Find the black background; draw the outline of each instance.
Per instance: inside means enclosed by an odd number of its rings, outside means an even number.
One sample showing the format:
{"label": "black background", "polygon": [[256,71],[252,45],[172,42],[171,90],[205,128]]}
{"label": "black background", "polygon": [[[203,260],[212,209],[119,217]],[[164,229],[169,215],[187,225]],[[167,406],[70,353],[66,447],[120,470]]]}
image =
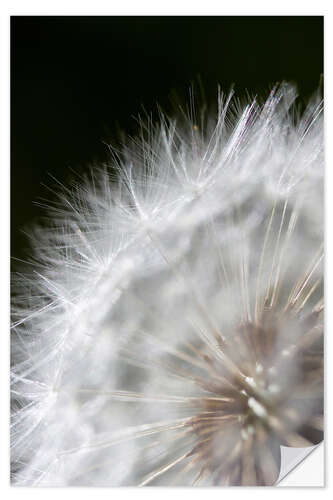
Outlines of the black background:
{"label": "black background", "polygon": [[323,17],[187,17],[11,17],[11,188],[12,256],[23,259],[27,255],[28,241],[21,230],[38,219],[43,210],[35,202],[41,197],[51,196],[43,185],[53,184],[49,174],[66,183],[70,167],[79,172],[86,170],[89,163],[107,160],[107,148],[102,139],[113,139],[116,129],[132,131],[133,119],[142,109],[142,104],[148,110],[152,109],[157,101],[165,108],[171,89],[186,90],[199,74],[208,96],[216,95],[217,82],[226,90],[235,82],[236,91],[241,92],[246,88],[254,92],[266,91],[272,84],[283,79],[296,81],[301,97],[307,98],[317,87],[323,70]]}

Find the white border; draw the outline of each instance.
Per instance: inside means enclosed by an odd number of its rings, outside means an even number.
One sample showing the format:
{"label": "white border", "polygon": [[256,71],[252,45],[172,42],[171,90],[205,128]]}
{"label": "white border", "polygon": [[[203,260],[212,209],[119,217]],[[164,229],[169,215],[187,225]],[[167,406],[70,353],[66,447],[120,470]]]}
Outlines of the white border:
{"label": "white border", "polygon": [[328,11],[330,2],[326,0],[307,1],[285,0],[279,0],[279,2],[269,2],[265,0],[236,0],[229,2],[221,0],[170,0],[166,1],[146,0],[123,0],[119,1],[101,0],[88,1],[84,0],[60,0],[56,1],[30,0],[3,0],[1,9],[6,13],[12,15],[188,15],[274,15],[322,15]]}

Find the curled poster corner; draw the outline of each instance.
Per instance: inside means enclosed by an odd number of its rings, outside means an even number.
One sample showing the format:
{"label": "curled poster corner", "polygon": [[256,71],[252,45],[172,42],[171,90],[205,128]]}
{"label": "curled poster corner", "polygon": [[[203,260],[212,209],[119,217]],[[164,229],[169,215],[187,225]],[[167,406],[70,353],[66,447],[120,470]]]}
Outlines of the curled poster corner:
{"label": "curled poster corner", "polygon": [[308,448],[293,448],[281,446],[281,470],[277,485],[284,487],[325,487],[324,474],[324,442]]}

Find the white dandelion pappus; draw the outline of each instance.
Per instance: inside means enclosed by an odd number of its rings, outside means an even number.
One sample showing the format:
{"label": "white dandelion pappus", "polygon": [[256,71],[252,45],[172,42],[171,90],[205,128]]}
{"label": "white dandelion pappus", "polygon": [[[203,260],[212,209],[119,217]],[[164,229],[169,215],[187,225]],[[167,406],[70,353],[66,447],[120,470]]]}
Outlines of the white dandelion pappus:
{"label": "white dandelion pappus", "polygon": [[59,204],[53,207],[53,227],[36,231],[36,258],[33,274],[20,279],[21,292],[14,308],[12,388],[14,407],[12,418],[13,484],[53,486],[176,485],[274,485],[280,473],[280,446],[308,447],[323,440],[323,133],[322,102],[315,96],[300,118],[295,111],[296,90],[289,84],[276,85],[262,106],[255,99],[242,109],[232,95],[219,94],[219,108],[216,120],[180,125],[162,115],[159,126],[147,125],[148,139],[137,139],[112,161],[119,173],[116,182],[108,170],[93,171],[90,181],[63,191]]}

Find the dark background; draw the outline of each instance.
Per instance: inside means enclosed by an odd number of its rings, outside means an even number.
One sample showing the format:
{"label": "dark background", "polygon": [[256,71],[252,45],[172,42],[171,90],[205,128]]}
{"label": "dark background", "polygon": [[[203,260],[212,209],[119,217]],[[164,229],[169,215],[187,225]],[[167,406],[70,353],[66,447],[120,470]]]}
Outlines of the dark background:
{"label": "dark background", "polygon": [[218,82],[227,91],[233,82],[237,91],[264,92],[275,82],[285,79],[297,82],[301,97],[305,99],[317,88],[323,69],[323,17],[191,17],[11,17],[11,188],[12,256],[23,260],[29,251],[27,239],[22,230],[38,219],[43,211],[36,203],[40,197],[51,197],[43,184],[50,185],[53,181],[49,174],[66,184],[71,168],[78,172],[86,171],[90,163],[108,160],[108,151],[103,139],[113,141],[118,129],[132,132],[135,117],[142,109],[142,104],[148,110],[152,109],[157,101],[164,107],[168,107],[168,97],[171,90],[186,91],[199,74],[208,97],[215,96]]}

